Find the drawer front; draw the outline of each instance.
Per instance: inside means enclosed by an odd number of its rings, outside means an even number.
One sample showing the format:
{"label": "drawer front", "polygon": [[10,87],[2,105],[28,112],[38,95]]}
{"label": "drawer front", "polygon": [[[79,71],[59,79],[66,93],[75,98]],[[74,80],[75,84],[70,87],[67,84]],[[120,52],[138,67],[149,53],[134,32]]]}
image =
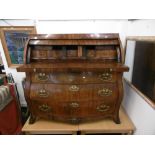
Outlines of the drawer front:
{"label": "drawer front", "polygon": [[30,109],[33,114],[42,118],[47,118],[51,117],[52,119],[53,114],[54,110],[53,112],[53,107],[52,103],[49,103],[45,101],[39,101],[31,100],[32,105],[31,103],[31,109]]}
{"label": "drawer front", "polygon": [[57,103],[57,107],[55,108],[55,112],[54,116],[69,116],[71,118],[87,117],[88,115],[88,109],[90,108],[89,104],[91,103],[87,101],[68,101],[66,102],[59,102]]}
{"label": "drawer front", "polygon": [[58,116],[74,118],[79,117],[87,117],[89,112],[91,102],[77,101],[72,101],[56,102],[52,102],[48,101],[40,102],[42,101],[33,100],[32,103],[33,112],[37,115],[42,117],[43,116],[49,116],[49,115],[57,117]]}
{"label": "drawer front", "polygon": [[33,113],[37,116],[41,117],[42,118],[48,118],[61,120],[65,120],[73,123],[79,120],[84,119],[88,119],[94,117],[101,117],[106,115],[107,114],[111,114],[114,112],[115,104],[114,102],[106,102],[101,100],[95,101],[92,102],[92,101],[87,102],[79,101],[58,102],[51,102],[47,101],[43,102],[34,100],[32,102],[31,108],[33,108]]}
{"label": "drawer front", "polygon": [[92,85],[70,85],[62,84],[64,85],[52,84],[32,84],[30,90],[30,99],[32,99],[46,101],[50,100],[55,101],[84,101],[89,99],[90,101],[92,98]]}
{"label": "drawer front", "polygon": [[109,71],[105,71],[101,72],[82,72],[66,73],[68,72],[60,73],[57,72],[53,73],[42,73],[44,72],[37,73],[33,73],[32,76],[32,82],[41,83],[47,83],[64,84],[62,83],[71,84],[78,84],[95,83],[99,83],[112,82],[116,82],[116,73],[113,73]]}
{"label": "drawer front", "polygon": [[118,91],[117,84],[96,84],[94,85],[93,86],[93,100],[104,100],[109,102],[109,101],[113,102],[111,101],[115,102],[117,99],[118,95]]}
{"label": "drawer front", "polygon": [[102,115],[113,113],[113,112],[115,108],[116,102],[108,102],[102,100],[98,100],[96,101],[74,101],[62,102],[56,103],[53,109],[53,115],[56,116],[68,116],[72,118],[78,118],[82,119],[87,118],[85,119],[97,116],[104,116]]}
{"label": "drawer front", "polygon": [[92,103],[90,110],[90,115],[93,117],[99,116],[103,116],[107,114],[113,113],[115,108],[116,102],[112,102],[103,100],[96,100],[98,101],[93,101],[93,105]]}

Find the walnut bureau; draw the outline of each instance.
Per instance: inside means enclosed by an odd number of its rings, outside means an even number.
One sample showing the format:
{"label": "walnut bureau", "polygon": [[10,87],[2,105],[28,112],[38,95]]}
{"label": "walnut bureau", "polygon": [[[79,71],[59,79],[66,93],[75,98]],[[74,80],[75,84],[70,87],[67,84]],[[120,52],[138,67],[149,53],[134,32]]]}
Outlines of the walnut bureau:
{"label": "walnut bureau", "polygon": [[29,123],[34,123],[38,118],[42,118],[73,123],[78,123],[82,121],[103,119],[107,117],[113,119],[116,124],[120,123],[119,114],[119,110],[123,95],[123,87],[122,78],[123,72],[127,71],[130,69],[122,63],[122,56],[121,43],[118,34],[54,34],[48,35],[36,35],[29,38],[24,50],[24,64],[16,69],[19,72],[26,72],[26,77],[24,91],[25,96],[30,112],[30,119]]}

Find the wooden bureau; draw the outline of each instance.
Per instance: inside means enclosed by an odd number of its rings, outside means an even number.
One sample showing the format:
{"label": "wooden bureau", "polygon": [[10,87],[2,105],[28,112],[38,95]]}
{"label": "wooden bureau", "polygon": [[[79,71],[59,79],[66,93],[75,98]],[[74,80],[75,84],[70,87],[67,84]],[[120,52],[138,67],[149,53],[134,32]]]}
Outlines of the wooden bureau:
{"label": "wooden bureau", "polygon": [[119,110],[123,95],[123,91],[122,76],[124,71],[128,71],[130,69],[122,64],[122,51],[120,45],[119,34],[55,34],[51,35],[36,35],[30,38],[29,39],[25,47],[24,59],[26,63],[17,69],[18,72],[26,72],[26,78],[24,90],[25,96],[31,115],[29,123],[34,123],[37,118],[42,118],[75,123],[88,120],[94,120],[106,118],[108,117],[113,119],[116,123],[120,123],[119,116]]}

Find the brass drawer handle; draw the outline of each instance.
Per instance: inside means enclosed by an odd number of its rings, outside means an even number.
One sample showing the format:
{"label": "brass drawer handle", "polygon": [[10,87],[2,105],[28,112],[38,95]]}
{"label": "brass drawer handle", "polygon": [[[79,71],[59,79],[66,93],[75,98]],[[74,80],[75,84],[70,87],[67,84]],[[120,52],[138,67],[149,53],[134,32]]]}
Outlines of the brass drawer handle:
{"label": "brass drawer handle", "polygon": [[109,106],[102,104],[98,106],[97,106],[96,110],[100,112],[105,112],[109,110],[110,106]]}
{"label": "brass drawer handle", "polygon": [[112,74],[110,73],[101,73],[103,74],[99,75],[99,79],[103,81],[111,81],[112,79]]}
{"label": "brass drawer handle", "polygon": [[39,98],[40,97],[48,97],[49,96],[49,92],[48,92],[44,89],[42,89],[38,91]]}
{"label": "brass drawer handle", "polygon": [[75,102],[71,102],[73,103],[70,103],[70,107],[74,108],[78,108],[79,107],[79,103]]}
{"label": "brass drawer handle", "polygon": [[98,94],[100,96],[108,96],[112,95],[112,90],[105,88],[104,88],[100,90],[99,89]]}
{"label": "brass drawer handle", "polygon": [[40,111],[47,112],[51,111],[51,106],[50,108],[47,104],[43,104],[38,107]]}
{"label": "brass drawer handle", "polygon": [[72,91],[79,91],[79,87],[75,85],[73,85],[69,87],[69,90]]}
{"label": "brass drawer handle", "polygon": [[49,79],[49,75],[47,75],[44,73],[38,73],[37,76],[37,80],[42,81],[48,81]]}

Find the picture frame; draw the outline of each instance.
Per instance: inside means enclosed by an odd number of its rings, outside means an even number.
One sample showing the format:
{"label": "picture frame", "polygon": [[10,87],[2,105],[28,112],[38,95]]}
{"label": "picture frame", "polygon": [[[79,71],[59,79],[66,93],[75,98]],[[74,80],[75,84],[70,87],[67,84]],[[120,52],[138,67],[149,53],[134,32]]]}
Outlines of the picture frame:
{"label": "picture frame", "polygon": [[15,68],[23,64],[24,62],[24,47],[28,38],[31,34],[36,34],[36,30],[35,26],[1,26],[0,29],[0,35],[1,41],[4,51],[7,63],[9,68]]}
{"label": "picture frame", "polygon": [[[148,90],[148,88],[150,93],[150,90],[153,95],[155,91],[155,86],[151,79],[149,79],[155,76],[149,75],[153,73],[154,73],[152,69],[151,67],[152,67],[148,62],[155,62],[153,61],[147,61],[147,58],[143,56],[145,59],[146,64],[148,64],[150,65],[148,65],[151,69],[145,67],[141,64],[138,62],[139,63],[135,64],[135,59],[136,53],[135,55],[136,50],[137,42],[142,42],[143,46],[144,47],[140,49],[145,49],[144,46],[146,46],[146,43],[151,43],[155,44],[155,36],[128,36],[126,37],[125,50],[125,55],[126,65],[128,65],[130,69],[128,73],[125,74],[129,74],[127,76],[125,75],[124,79],[127,84],[132,88],[133,88],[135,92],[141,96],[154,110],[155,108],[155,103],[154,99],[147,95],[149,94],[145,92],[149,91]],[[138,71],[138,74],[143,72],[137,68],[137,67],[141,67],[143,71],[145,68],[145,70],[144,74],[146,75],[145,80],[146,78],[146,82],[141,82],[141,78],[140,78],[136,75],[137,76],[132,75]],[[145,88],[145,91],[141,89],[133,82],[133,76],[134,78],[134,79],[138,79],[137,81],[138,85],[140,82],[146,84],[144,85],[148,87]],[[150,49],[155,49],[153,48],[148,48],[148,45],[147,48],[146,53],[150,53]],[[145,51],[139,50],[141,52],[139,52],[141,56],[145,53],[143,52]],[[132,44],[129,45],[130,40],[133,44],[133,47],[131,51],[131,46]],[[153,59],[154,57],[155,56],[150,54]],[[130,50],[128,50],[128,46],[130,46]],[[140,60],[140,57],[138,57],[137,60]],[[136,67],[135,72],[134,70],[136,64]],[[152,86],[152,88],[149,87]],[[139,61],[142,62],[144,61]],[[143,77],[145,76],[140,76]],[[148,81],[147,79],[148,77]]]}

